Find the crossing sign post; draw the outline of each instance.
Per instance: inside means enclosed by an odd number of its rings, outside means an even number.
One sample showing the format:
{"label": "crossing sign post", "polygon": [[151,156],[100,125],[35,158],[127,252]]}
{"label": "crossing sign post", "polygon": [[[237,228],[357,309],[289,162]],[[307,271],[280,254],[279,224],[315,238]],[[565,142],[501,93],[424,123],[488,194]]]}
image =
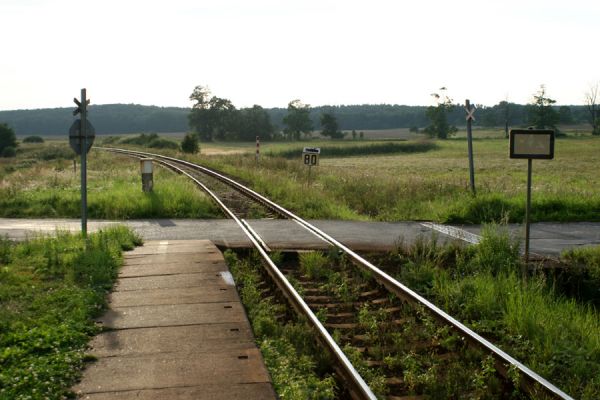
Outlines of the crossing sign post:
{"label": "crossing sign post", "polygon": [[525,217],[525,262],[527,265],[529,260],[530,224],[531,192],[532,182],[532,159],[544,159],[548,160],[554,158],[554,152],[555,132],[551,130],[517,129],[510,130],[509,147],[509,157],[512,159],[528,159],[527,186],[526,208]]}
{"label": "crossing sign post", "polygon": [[90,149],[93,143],[95,136],[95,131],[92,125],[87,119],[87,107],[91,101],[86,98],[86,90],[84,87],[81,91],[81,102],[76,98],[73,99],[77,107],[73,112],[74,117],[79,113],[82,117],[74,121],[69,131],[69,142],[71,147],[77,155],[80,155],[81,159],[81,217],[82,235],[87,238],[87,153]]}
{"label": "crossing sign post", "polygon": [[304,147],[302,155],[303,164],[309,166],[308,177],[308,183],[310,186],[310,182],[311,170],[312,166],[317,166],[319,163],[320,148],[312,147],[314,148],[308,147]]}

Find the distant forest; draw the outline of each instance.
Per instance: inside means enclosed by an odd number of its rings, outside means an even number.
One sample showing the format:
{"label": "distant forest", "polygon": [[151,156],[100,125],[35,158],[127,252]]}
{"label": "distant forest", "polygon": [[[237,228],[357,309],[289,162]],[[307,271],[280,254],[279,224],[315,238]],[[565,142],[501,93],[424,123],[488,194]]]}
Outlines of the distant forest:
{"label": "distant forest", "polygon": [[[188,132],[188,116],[191,110],[186,108],[147,106],[128,104],[113,104],[111,105],[90,105],[88,113],[89,120],[93,123],[97,134]],[[424,128],[429,122],[425,114],[426,106],[413,106],[380,104],[374,105],[320,106],[311,108],[311,116],[315,129],[320,130],[320,114],[325,113],[333,113],[337,119],[341,130],[368,130],[402,128]],[[64,108],[5,111],[0,111],[0,123],[6,123],[14,129],[18,136],[35,135],[67,135],[68,130],[74,119],[72,112],[74,107]],[[492,107],[479,106],[475,114],[475,126],[504,126],[506,109],[500,104]],[[587,123],[587,112],[584,105],[575,106],[558,106],[554,107],[559,114],[561,124],[580,124]],[[510,126],[528,126],[527,105],[508,103],[508,120]],[[283,117],[288,113],[286,108],[265,109],[277,131],[283,129]],[[462,106],[457,106],[449,115],[449,123],[459,126],[465,126],[465,112]]]}

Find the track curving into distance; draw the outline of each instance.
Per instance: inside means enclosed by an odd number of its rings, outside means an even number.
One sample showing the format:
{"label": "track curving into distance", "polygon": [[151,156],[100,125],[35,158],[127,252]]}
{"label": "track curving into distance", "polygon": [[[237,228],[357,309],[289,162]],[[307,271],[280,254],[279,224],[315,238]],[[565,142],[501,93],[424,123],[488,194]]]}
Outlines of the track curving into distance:
{"label": "track curving into distance", "polygon": [[98,149],[141,158],[151,157],[166,167],[189,177],[208,193],[228,216],[236,221],[242,230],[246,234],[263,258],[269,274],[296,311],[306,316],[311,325],[319,335],[319,341],[325,345],[337,361],[339,370],[346,381],[351,387],[350,391],[353,398],[362,399],[372,399],[376,398],[320,321],[278,268],[268,256],[266,246],[248,224],[227,207],[221,199],[189,172],[191,170],[205,174],[222,182],[255,201],[279,216],[293,220],[307,230],[347,255],[356,265],[370,272],[379,283],[400,298],[423,309],[443,324],[449,326],[473,345],[492,355],[499,366],[498,372],[506,378],[509,370],[518,370],[521,377],[520,386],[526,393],[539,394],[540,389],[547,397],[573,400],[570,396],[523,364],[414,291],[383,271],[325,232],[253,190],[218,172],[190,162],[158,154],[122,149],[94,147]]}

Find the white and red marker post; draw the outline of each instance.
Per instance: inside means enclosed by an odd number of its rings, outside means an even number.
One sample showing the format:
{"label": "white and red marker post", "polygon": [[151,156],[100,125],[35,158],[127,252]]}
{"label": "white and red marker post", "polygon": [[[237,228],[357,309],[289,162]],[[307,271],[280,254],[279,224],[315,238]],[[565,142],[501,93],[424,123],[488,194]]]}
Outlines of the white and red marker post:
{"label": "white and red marker post", "polygon": [[256,165],[258,166],[259,161],[260,149],[260,143],[259,136],[256,136],[256,155],[255,153]]}

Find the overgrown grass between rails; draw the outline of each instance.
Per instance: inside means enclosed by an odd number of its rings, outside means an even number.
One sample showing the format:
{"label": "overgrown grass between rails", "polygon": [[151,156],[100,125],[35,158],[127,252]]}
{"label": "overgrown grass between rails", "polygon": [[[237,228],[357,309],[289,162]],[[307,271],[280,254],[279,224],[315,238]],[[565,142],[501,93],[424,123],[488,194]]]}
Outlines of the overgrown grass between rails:
{"label": "overgrown grass between rails", "polygon": [[566,298],[555,291],[542,274],[534,274],[525,281],[521,279],[521,265],[518,246],[508,236],[508,231],[489,227],[484,230],[482,244],[464,249],[457,246],[443,247],[418,243],[411,249],[401,251],[395,274],[399,279],[440,305],[452,315],[465,322],[481,334],[490,338],[511,354],[574,397],[588,400],[600,398],[600,316],[593,307]]}
{"label": "overgrown grass between rails", "polygon": [[277,315],[285,314],[285,307],[272,301],[272,299],[263,299],[260,290],[257,286],[261,279],[260,271],[262,267],[259,260],[256,256],[240,259],[231,251],[226,251],[224,255],[234,277],[243,303],[247,311],[256,338],[272,378],[275,389],[281,399],[300,400],[310,399],[319,400],[335,399],[336,387],[334,378],[326,372],[328,362],[321,351],[315,348],[313,335],[304,321],[282,323],[277,320]]}
{"label": "overgrown grass between rails", "polygon": [[92,319],[100,314],[105,306],[105,294],[111,289],[122,261],[121,251],[141,244],[141,239],[126,227],[112,227],[90,235],[87,241],[79,235],[57,232],[56,236],[37,237],[18,243],[0,240],[0,399],[61,399],[69,395],[69,389],[80,374],[80,369],[86,359],[85,348],[90,336],[99,331]]}
{"label": "overgrown grass between rails", "polygon": [[[346,157],[372,155],[391,154],[406,153],[404,154],[415,153],[423,153],[437,148],[436,142],[423,140],[424,141],[406,142],[392,142],[371,144],[359,145],[346,145],[342,146],[330,145],[323,145],[321,148],[321,157]],[[277,156],[289,159],[301,157],[302,147],[282,150],[278,150],[267,152],[268,156]]]}

